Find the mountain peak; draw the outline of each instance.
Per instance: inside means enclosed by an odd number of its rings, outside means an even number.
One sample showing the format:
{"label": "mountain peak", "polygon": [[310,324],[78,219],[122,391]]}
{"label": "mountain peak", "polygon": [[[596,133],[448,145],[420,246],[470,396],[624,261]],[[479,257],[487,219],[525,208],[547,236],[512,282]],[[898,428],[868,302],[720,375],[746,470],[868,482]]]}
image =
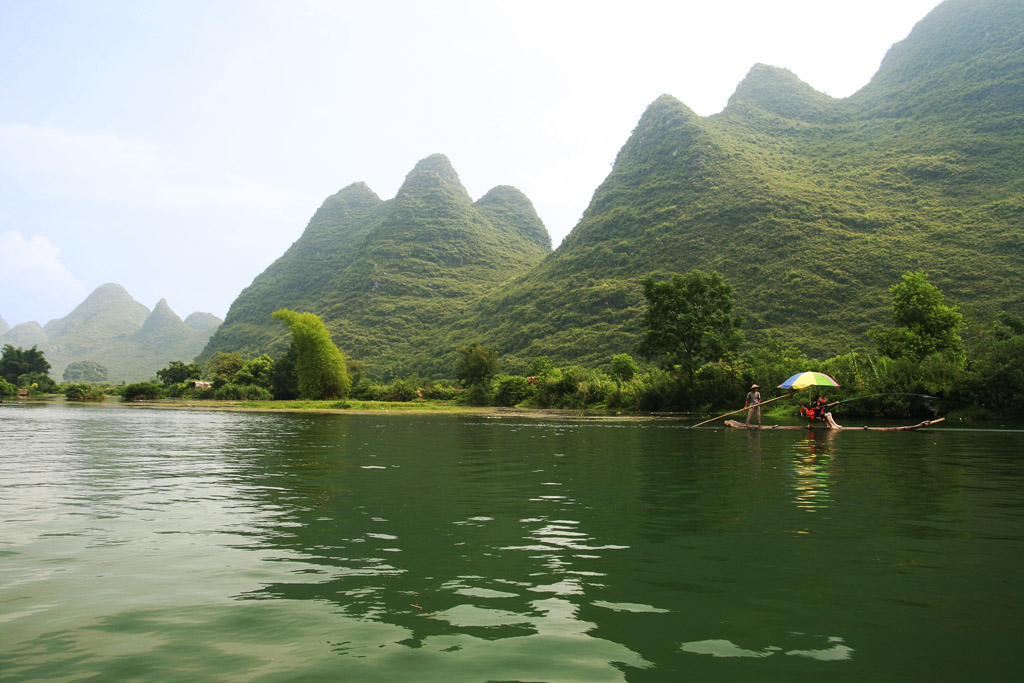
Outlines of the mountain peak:
{"label": "mountain peak", "polygon": [[194,330],[201,332],[208,332],[212,333],[223,321],[218,317],[209,312],[192,312],[188,317],[183,320],[185,324]]}
{"label": "mountain peak", "polygon": [[[676,173],[682,170],[691,175],[701,173],[713,165],[717,152],[708,131],[708,121],[699,116],[679,100],[669,95],[662,95],[646,108],[628,139],[618,153],[611,173],[595,192],[591,203],[584,213],[584,220],[588,216],[602,211],[613,202],[621,201],[624,192],[638,191],[642,196],[646,191],[643,186],[654,175],[664,173]],[[572,241],[580,236],[575,229],[565,240]]]}
{"label": "mountain peak", "polygon": [[1024,94],[1020,87],[1021,74],[1024,69],[1024,3],[1019,0],[945,0],[917,23],[907,38],[893,45],[886,54],[879,69],[868,85],[850,98],[872,115],[897,116],[927,116],[947,113],[951,107],[988,116],[996,112],[1016,116],[1024,107]]}
{"label": "mountain peak", "polygon": [[383,200],[363,181],[357,181],[343,188],[323,202],[343,202],[349,204],[360,204],[366,202],[379,203]]}
{"label": "mountain peak", "polygon": [[134,299],[120,284],[108,283],[98,287],[66,317],[46,323],[44,329],[52,339],[84,325],[97,324],[104,326],[111,324],[118,327],[138,328],[150,314],[149,309]]}
{"label": "mountain peak", "polygon": [[185,337],[192,332],[169,306],[166,299],[161,299],[135,335],[135,339],[144,340],[148,339],[164,341],[175,340]]}
{"label": "mountain peak", "polygon": [[440,153],[435,153],[418,161],[410,173],[417,173],[427,171],[435,172],[449,182],[457,183],[461,184],[458,176],[448,157]]}
{"label": "mountain peak", "polygon": [[419,161],[407,176],[395,199],[401,201],[414,197],[418,197],[438,191],[446,192],[452,198],[461,202],[472,203],[469,195],[454,168],[447,157],[442,154],[433,154]]}
{"label": "mountain peak", "polygon": [[16,347],[28,348],[34,346],[44,346],[48,341],[48,335],[36,320],[19,324],[1,334],[4,344],[9,344]]}
{"label": "mountain peak", "polygon": [[790,70],[759,63],[753,66],[738,86],[729,100],[726,111],[734,112],[748,108],[756,108],[786,118],[801,119],[816,118],[834,103],[834,99],[813,89],[810,85],[802,81]]}
{"label": "mountain peak", "polygon": [[527,196],[516,188],[508,185],[502,185],[492,188],[473,205],[495,225],[513,230],[547,250],[551,250],[551,238],[541,219],[537,214],[534,206]]}

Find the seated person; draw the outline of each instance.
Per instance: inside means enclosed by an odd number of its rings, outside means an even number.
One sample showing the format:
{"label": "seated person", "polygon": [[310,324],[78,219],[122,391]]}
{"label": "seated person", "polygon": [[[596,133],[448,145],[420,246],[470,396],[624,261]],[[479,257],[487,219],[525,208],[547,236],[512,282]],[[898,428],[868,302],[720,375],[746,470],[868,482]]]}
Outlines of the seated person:
{"label": "seated person", "polygon": [[842,427],[834,419],[831,412],[825,412],[828,402],[827,397],[819,395],[811,402],[807,408],[801,408],[801,414],[807,416],[811,421],[807,427],[811,429],[811,424],[815,421],[820,421],[825,422],[828,428],[835,429]]}

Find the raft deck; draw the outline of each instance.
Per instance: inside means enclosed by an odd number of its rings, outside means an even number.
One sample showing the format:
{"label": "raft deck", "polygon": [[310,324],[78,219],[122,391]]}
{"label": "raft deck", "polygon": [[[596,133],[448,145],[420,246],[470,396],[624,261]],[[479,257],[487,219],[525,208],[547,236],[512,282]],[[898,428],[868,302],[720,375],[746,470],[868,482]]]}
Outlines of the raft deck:
{"label": "raft deck", "polygon": [[733,420],[727,420],[723,423],[728,427],[757,430],[799,430],[818,429],[834,431],[861,431],[865,430],[874,431],[905,431],[914,430],[931,426],[943,422],[946,418],[938,418],[934,420],[927,420],[914,425],[883,427],[859,426],[841,426],[836,429],[830,429],[823,423],[810,426],[788,425],[749,425]]}

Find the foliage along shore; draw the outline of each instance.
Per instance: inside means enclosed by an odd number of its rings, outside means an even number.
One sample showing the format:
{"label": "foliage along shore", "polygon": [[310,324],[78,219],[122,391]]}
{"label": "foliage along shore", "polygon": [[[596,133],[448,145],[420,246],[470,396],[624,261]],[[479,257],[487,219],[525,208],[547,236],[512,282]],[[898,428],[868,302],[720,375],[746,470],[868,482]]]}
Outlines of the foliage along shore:
{"label": "foliage along shore", "polygon": [[[891,288],[894,325],[873,330],[871,336],[879,350],[877,356],[851,352],[817,362],[784,341],[768,340],[741,353],[743,320],[732,314],[731,289],[717,273],[692,272],[665,282],[644,281],[649,310],[643,320],[648,332],[638,350],[657,365],[640,366],[628,353],[612,357],[608,371],[575,365],[560,368],[548,357],[534,358],[523,375],[499,374],[500,360],[493,350],[474,342],[457,350],[453,381],[404,376],[379,385],[362,376],[360,363],[350,360],[335,346],[319,316],[282,310],[274,315],[290,327],[294,340],[288,352],[275,360],[266,355],[248,359],[237,353],[219,353],[203,366],[176,361],[156,373],[160,380],[115,387],[75,384],[62,387],[68,400],[103,401],[107,393],[120,395],[125,402],[161,399],[210,400],[251,410],[475,411],[483,408],[546,409],[641,415],[688,412],[707,416],[740,408],[752,383],[765,387],[763,401],[782,393],[770,390],[791,375],[811,368],[832,375],[840,386],[826,391],[839,417],[931,418],[940,415],[955,419],[1013,418],[1024,395],[1024,321],[1002,313],[983,323],[965,324],[957,306],[949,304],[923,272],[908,273]],[[48,364],[35,346],[28,351],[7,346],[0,361],[0,397],[24,392],[37,395],[61,389],[47,376]],[[815,398],[810,390],[765,408],[767,418],[796,416],[797,403]]]}

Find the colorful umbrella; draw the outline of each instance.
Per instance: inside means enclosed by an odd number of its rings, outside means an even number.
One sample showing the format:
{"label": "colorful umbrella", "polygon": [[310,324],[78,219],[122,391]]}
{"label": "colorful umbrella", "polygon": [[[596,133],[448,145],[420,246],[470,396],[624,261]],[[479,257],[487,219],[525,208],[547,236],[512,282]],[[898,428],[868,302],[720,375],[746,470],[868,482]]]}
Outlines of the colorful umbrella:
{"label": "colorful umbrella", "polygon": [[806,371],[791,376],[778,386],[780,388],[790,388],[796,390],[800,390],[812,386],[821,386],[838,387],[839,385],[833,378],[826,374],[818,372]]}

